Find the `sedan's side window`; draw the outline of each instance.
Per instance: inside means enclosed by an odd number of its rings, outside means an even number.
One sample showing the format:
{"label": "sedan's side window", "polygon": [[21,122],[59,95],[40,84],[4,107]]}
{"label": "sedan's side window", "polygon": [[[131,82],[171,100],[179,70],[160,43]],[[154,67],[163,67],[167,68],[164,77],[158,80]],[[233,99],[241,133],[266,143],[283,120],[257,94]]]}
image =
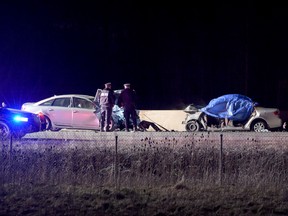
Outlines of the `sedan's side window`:
{"label": "sedan's side window", "polygon": [[41,106],[51,106],[54,100],[55,99],[51,99],[51,100],[46,101],[38,105]]}
{"label": "sedan's side window", "polygon": [[73,106],[78,108],[89,109],[93,109],[94,107],[93,103],[87,100],[80,98],[78,98],[74,97],[73,100]]}
{"label": "sedan's side window", "polygon": [[95,105],[91,102],[86,100],[86,101],[85,105],[86,109],[94,109]]}
{"label": "sedan's side window", "polygon": [[56,99],[55,99],[52,105],[53,106],[68,107],[70,104],[70,98],[58,98]]}

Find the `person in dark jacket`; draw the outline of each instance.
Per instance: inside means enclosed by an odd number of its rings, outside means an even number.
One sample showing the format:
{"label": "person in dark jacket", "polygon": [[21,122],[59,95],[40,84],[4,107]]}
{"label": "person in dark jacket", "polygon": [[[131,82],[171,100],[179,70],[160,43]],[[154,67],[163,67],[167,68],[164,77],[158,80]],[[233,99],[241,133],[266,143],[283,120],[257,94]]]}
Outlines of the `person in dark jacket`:
{"label": "person in dark jacket", "polygon": [[115,97],[114,93],[112,89],[112,85],[111,83],[107,83],[106,82],[105,87],[102,91],[101,89],[100,98],[100,115],[101,113],[100,122],[100,131],[104,131],[108,132],[110,129],[111,120],[112,112],[113,107],[115,103]]}
{"label": "person in dark jacket", "polygon": [[120,94],[118,100],[118,105],[119,107],[123,107],[124,111],[125,123],[125,127],[126,131],[129,131],[129,126],[130,118],[132,119],[133,125],[133,131],[137,131],[137,122],[136,103],[136,94],[135,90],[131,89],[131,85],[129,83],[125,83],[127,84],[124,84],[124,89]]}

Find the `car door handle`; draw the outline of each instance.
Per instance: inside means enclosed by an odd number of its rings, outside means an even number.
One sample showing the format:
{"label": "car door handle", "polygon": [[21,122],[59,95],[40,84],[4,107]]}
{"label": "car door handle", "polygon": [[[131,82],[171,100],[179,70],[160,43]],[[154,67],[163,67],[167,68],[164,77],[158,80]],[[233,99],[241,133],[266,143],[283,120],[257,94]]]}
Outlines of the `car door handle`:
{"label": "car door handle", "polygon": [[73,110],[73,113],[77,113],[79,112],[75,110],[74,112]]}
{"label": "car door handle", "polygon": [[48,111],[54,111],[54,109],[48,109]]}

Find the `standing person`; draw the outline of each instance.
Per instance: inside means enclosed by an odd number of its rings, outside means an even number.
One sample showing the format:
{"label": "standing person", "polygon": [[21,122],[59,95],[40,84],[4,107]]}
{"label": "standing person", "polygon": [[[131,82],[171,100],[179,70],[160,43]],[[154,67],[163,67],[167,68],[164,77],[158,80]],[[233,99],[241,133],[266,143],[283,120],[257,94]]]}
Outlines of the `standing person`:
{"label": "standing person", "polygon": [[126,131],[129,131],[129,127],[130,117],[131,117],[133,125],[133,131],[137,131],[137,122],[136,103],[136,94],[135,90],[131,89],[131,85],[129,83],[125,83],[127,84],[124,84],[124,89],[120,94],[118,100],[118,105],[119,107],[123,107],[124,111],[125,123],[125,127]]}
{"label": "standing person", "polygon": [[115,103],[115,98],[114,93],[112,89],[112,85],[111,83],[107,83],[106,82],[105,87],[102,91],[101,89],[100,98],[100,111],[101,115],[100,120],[100,131],[104,131],[108,132],[110,129],[111,118],[112,114],[112,110]]}

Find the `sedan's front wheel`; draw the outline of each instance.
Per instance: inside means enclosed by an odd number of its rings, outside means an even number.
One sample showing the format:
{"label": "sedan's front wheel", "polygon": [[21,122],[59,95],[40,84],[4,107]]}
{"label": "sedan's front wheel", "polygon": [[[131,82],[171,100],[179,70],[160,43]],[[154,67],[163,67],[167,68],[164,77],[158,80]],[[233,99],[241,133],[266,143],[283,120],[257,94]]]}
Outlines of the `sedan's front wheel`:
{"label": "sedan's front wheel", "polygon": [[262,132],[267,129],[267,126],[266,122],[262,120],[259,120],[255,122],[252,124],[251,130],[255,132]]}

